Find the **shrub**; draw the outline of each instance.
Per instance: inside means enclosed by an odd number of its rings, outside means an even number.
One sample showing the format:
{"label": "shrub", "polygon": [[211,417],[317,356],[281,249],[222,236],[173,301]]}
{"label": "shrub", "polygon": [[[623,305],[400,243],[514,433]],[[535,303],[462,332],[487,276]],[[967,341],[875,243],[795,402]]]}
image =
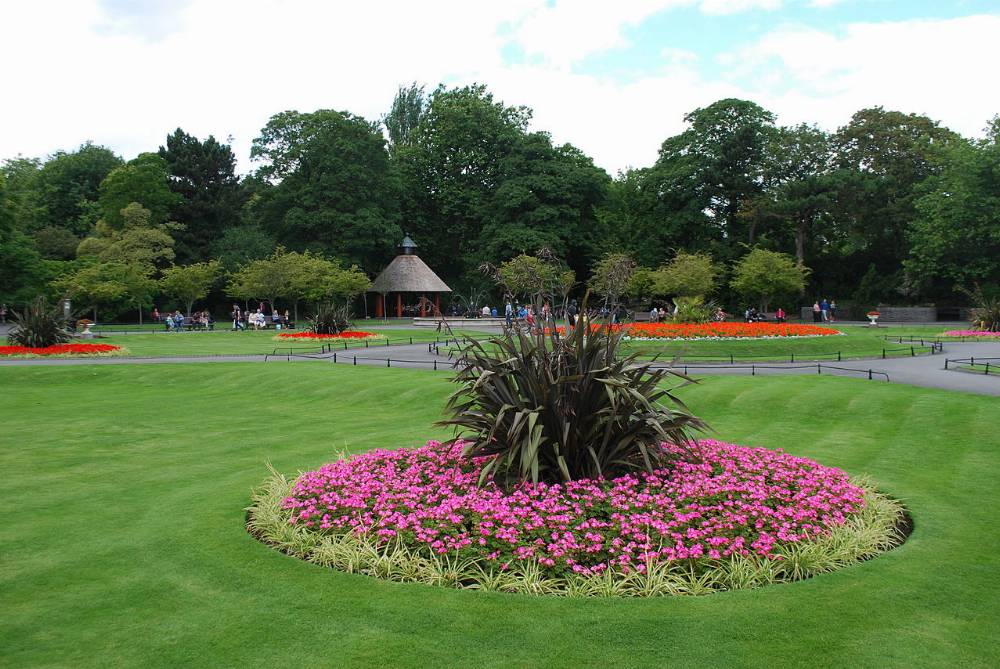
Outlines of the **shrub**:
{"label": "shrub", "polygon": [[710,321],[715,308],[715,302],[710,302],[706,303],[704,297],[700,296],[692,297],[676,297],[675,302],[677,306],[677,311],[673,318],[674,322],[679,323],[706,323]]}
{"label": "shrub", "polygon": [[319,306],[314,316],[309,319],[310,325],[309,330],[316,334],[331,335],[335,335],[347,330],[351,327],[350,316],[350,309],[346,306],[336,306],[328,304]]}
{"label": "shrub", "polygon": [[970,312],[970,322],[975,330],[986,332],[1000,332],[1000,295],[996,294],[988,295],[978,284],[974,290],[968,293],[974,305]]}
{"label": "shrub", "polygon": [[486,343],[468,340],[461,349],[455,381],[461,386],[450,398],[446,409],[453,417],[438,424],[456,426],[460,436],[471,442],[466,453],[474,457],[495,456],[482,468],[480,482],[493,478],[502,485],[518,480],[557,482],[586,478],[611,477],[638,470],[652,471],[676,459],[698,460],[692,431],[706,428],[704,423],[689,412],[671,390],[663,387],[671,375],[690,381],[687,377],[649,361],[638,362],[635,354],[619,358],[617,353],[622,334],[601,326],[577,327],[564,339],[556,329],[537,333],[509,332]]}
{"label": "shrub", "polygon": [[12,315],[14,325],[8,336],[9,344],[31,348],[45,348],[70,341],[71,336],[66,327],[66,322],[60,307],[49,307],[44,298],[39,297],[20,312],[14,311]]}

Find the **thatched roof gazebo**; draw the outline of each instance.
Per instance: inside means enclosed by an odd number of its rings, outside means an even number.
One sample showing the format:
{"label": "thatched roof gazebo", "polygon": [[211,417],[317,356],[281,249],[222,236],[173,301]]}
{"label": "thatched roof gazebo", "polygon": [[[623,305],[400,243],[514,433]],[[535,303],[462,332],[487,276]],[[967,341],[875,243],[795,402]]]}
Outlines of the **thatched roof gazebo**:
{"label": "thatched roof gazebo", "polygon": [[453,292],[416,254],[417,246],[410,237],[406,236],[397,249],[399,253],[386,268],[376,277],[368,291],[380,294],[376,304],[376,317],[383,317],[386,313],[386,299],[388,295],[395,294],[395,307],[396,317],[403,317],[403,294],[420,295],[420,317],[426,316],[428,296],[432,294],[436,312],[440,313],[440,294]]}

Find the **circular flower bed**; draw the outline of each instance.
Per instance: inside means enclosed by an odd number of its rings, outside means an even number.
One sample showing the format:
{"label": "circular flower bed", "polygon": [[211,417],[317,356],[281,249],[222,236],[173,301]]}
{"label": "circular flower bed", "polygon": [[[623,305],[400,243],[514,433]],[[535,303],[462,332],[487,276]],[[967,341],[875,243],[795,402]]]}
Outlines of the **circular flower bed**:
{"label": "circular flower bed", "polygon": [[714,322],[701,324],[663,323],[634,323],[625,326],[626,336],[633,339],[733,339],[766,338],[810,337],[837,335],[843,334],[836,329],[811,325],[779,323],[758,323]]}
{"label": "circular flower bed", "polygon": [[522,592],[635,595],[701,593],[806,577],[869,557],[900,543],[901,507],[864,484],[851,481],[845,472],[781,452],[712,441],[701,441],[701,463],[678,462],[673,469],[557,485],[523,483],[506,492],[492,483],[477,485],[482,460],[463,457],[464,443],[448,447],[434,441],[417,449],[378,450],[325,465],[290,482],[277,474],[256,494],[249,525],[253,533],[291,553],[321,564],[393,579]]}
{"label": "circular flower bed", "polygon": [[102,356],[121,355],[127,353],[126,349],[116,345],[93,343],[68,343],[64,344],[58,344],[42,348],[36,348],[20,346],[0,346],[0,356],[7,357],[29,357],[42,356],[46,357],[59,356],[74,356],[79,355]]}
{"label": "circular flower bed", "polygon": [[949,337],[981,337],[986,338],[988,337],[1000,339],[1000,332],[981,331],[973,330],[951,330],[943,333],[942,336]]}
{"label": "circular flower bed", "polygon": [[293,340],[316,341],[345,340],[355,340],[375,338],[380,336],[374,333],[362,331],[346,331],[336,334],[320,334],[307,331],[302,332],[286,333],[280,333],[273,338],[276,340]]}

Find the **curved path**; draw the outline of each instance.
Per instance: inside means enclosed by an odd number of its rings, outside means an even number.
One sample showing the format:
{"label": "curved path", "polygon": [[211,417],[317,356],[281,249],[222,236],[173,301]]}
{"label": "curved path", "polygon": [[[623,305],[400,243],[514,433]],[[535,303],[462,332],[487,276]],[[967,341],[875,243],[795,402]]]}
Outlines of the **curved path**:
{"label": "curved path", "polygon": [[[774,362],[726,364],[722,363],[677,363],[674,367],[693,376],[726,374],[783,375],[823,374],[867,379],[870,369],[874,380],[884,380],[887,374],[890,382],[973,393],[1000,396],[1000,377],[955,370],[944,370],[944,358],[1000,357],[1000,342],[981,342],[977,343],[944,343],[944,353],[901,358],[848,360],[840,362],[786,363]],[[429,350],[427,343],[352,350],[323,354],[183,356],[139,358],[135,357],[81,358],[39,358],[0,360],[0,366],[49,366],[72,365],[197,363],[220,362],[260,362],[271,361],[292,362],[320,360],[340,364],[411,368],[444,371],[452,370],[452,361]]]}

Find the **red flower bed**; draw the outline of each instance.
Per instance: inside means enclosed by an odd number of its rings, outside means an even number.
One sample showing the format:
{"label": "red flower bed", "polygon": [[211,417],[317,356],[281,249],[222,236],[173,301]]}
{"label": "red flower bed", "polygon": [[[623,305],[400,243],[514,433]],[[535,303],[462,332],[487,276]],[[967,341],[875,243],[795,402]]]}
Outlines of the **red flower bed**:
{"label": "red flower bed", "polygon": [[0,356],[42,356],[65,355],[96,355],[116,353],[122,351],[121,347],[108,344],[80,343],[70,343],[68,344],[59,344],[42,348],[35,348],[20,346],[0,346]]}
{"label": "red flower bed", "polygon": [[831,328],[796,324],[718,322],[699,324],[665,323],[635,323],[625,326],[627,336],[635,338],[654,339],[699,339],[706,338],[729,339],[789,337],[839,335],[839,331]]}
{"label": "red flower bed", "polygon": [[371,338],[379,336],[373,333],[362,331],[344,331],[338,334],[320,334],[307,331],[302,332],[288,333],[277,334],[276,339],[289,340],[332,340],[355,339],[364,339]]}

